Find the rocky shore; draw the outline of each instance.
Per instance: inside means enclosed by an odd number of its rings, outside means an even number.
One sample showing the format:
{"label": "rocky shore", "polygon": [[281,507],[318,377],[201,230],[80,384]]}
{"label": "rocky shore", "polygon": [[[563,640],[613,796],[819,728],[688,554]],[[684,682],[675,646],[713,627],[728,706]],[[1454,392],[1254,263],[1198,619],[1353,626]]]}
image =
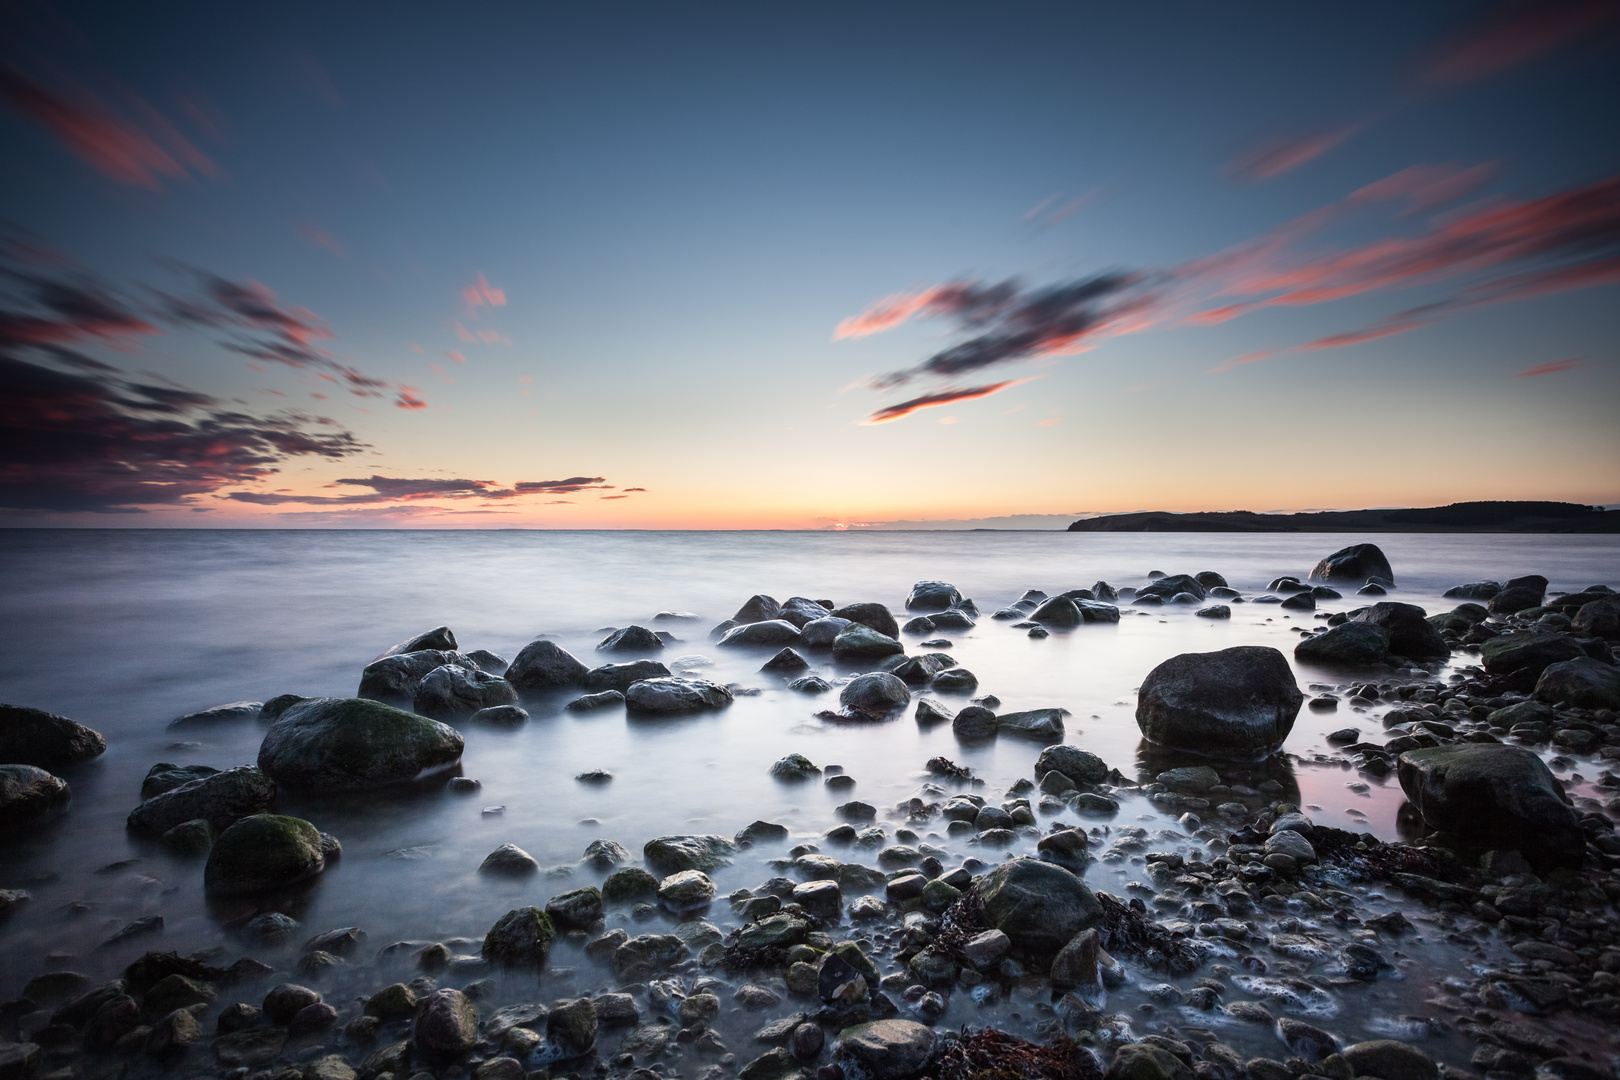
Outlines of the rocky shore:
{"label": "rocky shore", "polygon": [[[296,794],[362,792],[377,800],[478,787],[458,766],[475,729],[522,726],[540,704],[649,720],[715,714],[758,689],[699,677],[701,656],[666,658],[697,617],[662,611],[642,625],[606,628],[589,658],[537,637],[508,661],[437,628],[391,647],[361,671],[354,698],[285,695],[180,716],[176,731],[258,723],[264,732],[255,764],[230,767],[153,763],[125,823],[130,836],[186,857],[235,947],[144,952],[112,979],[81,973],[70,956],[42,957],[19,997],[0,1003],[0,1080],[216,1076],[236,1080],[507,1080],[585,1077],[877,1080],[1027,1077],[1126,1080],[1465,1080],[1613,1080],[1620,1060],[1620,776],[1619,596],[1603,585],[1551,596],[1542,577],[1458,584],[1454,609],[1434,614],[1398,600],[1396,570],[1373,544],[1331,553],[1311,573],[1245,596],[1217,573],[1151,574],[1143,584],[1029,592],[987,616],[948,582],[919,581],[897,612],[880,603],[753,596],[708,639],[803,700],[807,723],[947,725],[962,746],[1005,739],[1040,749],[1030,773],[996,789],[945,756],[905,764],[929,777],[905,802],[877,806],[855,798],[845,770],[793,753],[766,767],[777,782],[841,792],[833,822],[738,821],[733,832],[594,839],[579,855],[578,872],[595,882],[510,908],[477,939],[428,926],[411,940],[373,940],[363,926],[303,926],[284,910],[342,859],[342,837],[282,810]],[[950,633],[1105,634],[1126,615],[1170,609],[1218,620],[1250,606],[1299,615],[1295,662],[1338,677],[1301,686],[1281,651],[1253,645],[1169,657],[1142,674],[1134,714],[1143,742],[1136,762],[1109,762],[1087,749],[1060,706],[1009,711],[951,656]],[[0,705],[0,819],[9,835],[73,823],[73,772],[108,750],[96,731],[38,709]],[[1402,842],[1314,821],[1281,751],[1302,711],[1346,716],[1310,765],[1344,770],[1354,788],[1391,777],[1405,794]],[[548,874],[528,851],[506,842],[478,867],[491,888]],[[766,868],[756,884],[724,893],[716,883],[743,861]],[[0,886],[0,920],[33,902],[26,889]],[[131,943],[155,927],[130,924],[117,940]]]}

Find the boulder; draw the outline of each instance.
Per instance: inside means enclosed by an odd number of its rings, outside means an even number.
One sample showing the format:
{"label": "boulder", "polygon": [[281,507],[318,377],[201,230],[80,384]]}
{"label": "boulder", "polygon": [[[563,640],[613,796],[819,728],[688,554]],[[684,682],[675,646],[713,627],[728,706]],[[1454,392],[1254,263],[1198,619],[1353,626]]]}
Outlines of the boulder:
{"label": "boulder", "polygon": [[483,671],[475,667],[449,664],[435,668],[422,678],[414,693],[412,709],[419,714],[435,718],[445,718],[470,714],[482,709],[512,704],[518,700],[517,692],[506,679]]}
{"label": "boulder", "polygon": [[66,782],[43,769],[32,765],[0,764],[0,829],[11,830],[44,823],[58,816],[66,810],[71,800],[71,790]]}
{"label": "boulder", "polygon": [[671,677],[661,677],[634,682],[624,693],[627,709],[654,714],[680,714],[725,707],[731,704],[733,696],[727,687],[703,679]]}
{"label": "boulder", "polygon": [[697,835],[670,835],[649,840],[644,846],[643,855],[647,863],[656,870],[667,875],[691,869],[709,871],[728,864],[736,846],[723,836],[711,834]]}
{"label": "boulder", "polygon": [[417,1050],[430,1059],[448,1060],[460,1057],[475,1046],[478,1040],[478,1013],[471,1000],[460,990],[446,988],[433,991],[418,1003],[413,1026],[413,1035]]}
{"label": "boulder", "polygon": [[173,763],[161,762],[153,765],[142,782],[141,799],[146,800],[195,780],[218,774],[220,770],[204,765],[180,765]]}
{"label": "boulder", "polygon": [[1081,624],[1085,620],[1076,602],[1064,596],[1056,596],[1045,601],[1028,617],[1033,621],[1050,626],[1065,627],[1073,627]]}
{"label": "boulder", "polygon": [[811,760],[799,753],[790,753],[773,764],[770,769],[770,775],[780,780],[794,782],[807,780],[819,775],[821,771]]}
{"label": "boulder", "polygon": [[844,1028],[834,1046],[833,1059],[845,1075],[863,1080],[899,1080],[919,1074],[934,1057],[937,1049],[937,1037],[931,1028],[913,1021],[897,1019],[881,1019]]}
{"label": "boulder", "polygon": [[[452,664],[476,668],[476,663],[457,651],[439,650],[418,650],[405,653],[386,656],[374,661],[363,670],[356,697],[382,701],[411,700],[421,680],[431,671],[441,666]],[[264,719],[276,719],[272,716]]]}
{"label": "boulder", "polygon": [[380,655],[379,659],[406,653],[424,650],[456,651],[458,647],[455,637],[448,627],[440,626],[396,644]]}
{"label": "boulder", "polygon": [[603,665],[593,669],[585,674],[582,681],[585,689],[594,692],[618,691],[621,695],[634,683],[644,680],[670,676],[671,672],[661,661],[642,659],[628,662]]}
{"label": "boulder", "polygon": [[597,887],[588,887],[567,891],[551,898],[546,904],[545,911],[556,926],[566,930],[588,930],[602,920],[604,911],[602,893]]}
{"label": "boulder", "polygon": [[408,781],[459,762],[463,747],[463,736],[446,724],[367,699],[311,698],[289,707],[267,731],[258,756],[258,767],[275,782],[286,787],[330,791],[361,789],[378,785]]}
{"label": "boulder", "polygon": [[889,639],[897,638],[900,627],[894,617],[884,605],[873,602],[861,602],[843,606],[833,611],[831,615],[866,626]]}
{"label": "boulder", "polygon": [[1102,912],[1098,900],[1076,875],[1053,863],[1027,858],[1015,858],[989,871],[978,883],[978,892],[988,924],[1008,935],[1014,952],[1043,967],[1077,934],[1093,925]]}
{"label": "boulder", "polygon": [[515,704],[503,704],[478,709],[469,717],[469,722],[499,728],[513,728],[527,722],[530,714],[523,708]]}
{"label": "boulder", "polygon": [[626,867],[609,874],[603,881],[602,894],[605,903],[620,904],[645,900],[649,901],[655,898],[659,879],[647,871],[638,867]]}
{"label": "boulder", "polygon": [[1037,844],[1038,858],[1053,863],[1077,875],[1082,874],[1091,862],[1087,835],[1082,829],[1063,829],[1044,836]]}
{"label": "boulder", "polygon": [[168,729],[180,729],[190,727],[205,727],[220,723],[238,722],[258,718],[264,703],[254,701],[240,701],[221,705],[183,715],[169,722]]}
{"label": "boulder", "polygon": [[1373,1040],[1355,1044],[1341,1051],[1345,1062],[1356,1077],[1372,1077],[1378,1080],[1439,1080],[1440,1071],[1433,1059],[1424,1051],[1408,1043],[1395,1040]]}
{"label": "boulder", "polygon": [[539,864],[531,855],[516,845],[508,843],[495,848],[483,861],[478,868],[479,873],[508,877],[521,877],[538,872]]}
{"label": "boulder", "polygon": [[910,704],[911,696],[910,691],[903,680],[893,674],[879,672],[858,676],[846,685],[840,693],[840,703],[847,710],[869,715],[884,716],[896,714]]}
{"label": "boulder", "polygon": [[998,734],[1027,738],[1049,743],[1060,742],[1064,736],[1064,726],[1061,709],[1047,708],[1000,714],[996,719]]}
{"label": "boulder", "polygon": [[1462,599],[1473,601],[1489,601],[1502,590],[1503,586],[1501,582],[1493,581],[1482,581],[1451,587],[1441,595],[1446,598]]}
{"label": "boulder", "polygon": [[788,676],[807,670],[810,666],[809,662],[791,647],[783,647],[761,666],[761,671]]}
{"label": "boulder", "polygon": [[686,870],[677,872],[663,879],[659,884],[657,895],[666,908],[678,914],[707,907],[715,897],[715,885],[708,875],[699,870]]}
{"label": "boulder", "polygon": [[283,815],[257,814],[238,821],[223,832],[213,845],[204,869],[204,885],[207,892],[220,896],[246,895],[285,887],[318,875],[326,868],[322,835],[308,821]]}
{"label": "boulder", "polygon": [[1585,840],[1578,817],[1550,770],[1532,750],[1505,744],[1462,744],[1406,751],[1399,758],[1398,775],[1404,793],[1429,827],[1446,831],[1465,843],[1486,850],[1519,850],[1538,870],[1560,865],[1579,866],[1585,855]]}
{"label": "boulder", "polygon": [[851,625],[851,620],[830,616],[826,616],[807,623],[802,627],[798,644],[802,647],[808,648],[831,647],[838,635]]}
{"label": "boulder", "polygon": [[1576,659],[1586,655],[1573,638],[1566,635],[1534,633],[1502,634],[1481,644],[1480,656],[1485,670],[1493,676],[1507,675],[1525,669],[1538,678],[1550,665]]}
{"label": "boulder", "polygon": [[493,963],[508,965],[541,965],[549,953],[555,938],[555,931],[551,918],[538,907],[528,906],[510,911],[496,922],[486,934],[481,950],[482,958]]}
{"label": "boulder", "polygon": [[1068,777],[1072,782],[1093,784],[1102,782],[1107,776],[1109,770],[1105,762],[1095,754],[1070,745],[1054,745],[1044,748],[1034,764],[1035,779],[1040,780],[1049,772],[1056,771]]}
{"label": "boulder", "polygon": [[1450,648],[1436,629],[1427,622],[1425,609],[1414,605],[1396,602],[1382,601],[1360,611],[1351,620],[1382,627],[1389,634],[1389,651],[1394,654],[1416,660],[1425,660],[1449,656]]}
{"label": "boulder", "polygon": [[801,628],[811,622],[828,616],[830,609],[816,601],[808,598],[795,596],[783,602],[779,618],[791,623],[796,627]]}
{"label": "boulder", "polygon": [[1363,584],[1371,578],[1381,579],[1380,583],[1386,586],[1394,582],[1394,575],[1386,556],[1376,544],[1364,543],[1340,549],[1318,563],[1309,576],[1309,580],[1328,582],[1345,582],[1357,585]]}
{"label": "boulder", "polygon": [[791,645],[800,639],[800,630],[794,623],[781,619],[740,624],[729,631],[717,642],[721,646],[777,647]]}
{"label": "boulder", "polygon": [[963,601],[961,593],[952,585],[939,581],[921,581],[914,585],[905,603],[906,610],[927,612],[942,611],[955,607]]}
{"label": "boulder", "polygon": [[1588,602],[1582,605],[1572,619],[1572,628],[1576,633],[1612,639],[1620,636],[1620,598],[1609,597]]}
{"label": "boulder", "polygon": [[63,717],[30,707],[0,704],[0,762],[35,766],[44,769],[55,769],[80,763],[94,758],[105,752],[106,744],[102,736],[93,730]]}
{"label": "boulder", "polygon": [[614,951],[610,958],[610,967],[618,978],[626,981],[641,980],[679,961],[688,955],[689,949],[681,939],[673,935],[641,935],[628,939]]}
{"label": "boulder", "polygon": [[613,652],[646,652],[662,650],[666,643],[654,631],[638,625],[631,625],[614,631],[596,646],[598,651]]}
{"label": "boulder", "polygon": [[756,594],[741,606],[731,620],[735,623],[742,624],[774,620],[779,618],[781,613],[781,605],[772,597],[762,594]]}
{"label": "boulder", "polygon": [[1535,686],[1534,697],[1539,701],[1550,704],[1561,702],[1581,708],[1620,710],[1620,668],[1585,655],[1573,659],[1548,665],[1542,672]]}
{"label": "boulder", "polygon": [[904,653],[904,646],[893,637],[884,634],[862,623],[853,622],[842,630],[832,642],[833,658],[841,662],[857,662],[876,661],[888,656]]}
{"label": "boulder", "polygon": [[1210,757],[1257,760],[1277,751],[1291,730],[1304,698],[1283,655],[1270,647],[1240,646],[1215,652],[1181,654],[1156,666],[1147,676],[1140,689],[1136,720],[1145,738],[1156,745]]}
{"label": "boulder", "polygon": [[1384,627],[1370,623],[1352,621],[1331,627],[1324,633],[1301,640],[1294,649],[1295,659],[1301,662],[1333,667],[1359,667],[1381,663],[1390,656],[1390,634]]}
{"label": "boulder", "polygon": [[1126,1043],[1115,1050],[1113,1058],[1103,1076],[1103,1080],[1194,1080],[1195,1075],[1191,1068],[1173,1053],[1162,1046],[1150,1043]]}
{"label": "boulder", "polygon": [[961,709],[952,719],[952,730],[956,737],[963,740],[972,740],[992,738],[998,732],[997,718],[991,710],[977,705]]}
{"label": "boulder", "polygon": [[588,669],[582,662],[550,640],[538,639],[531,642],[520,651],[505,673],[506,680],[521,693],[535,694],[578,686],[584,681]]}
{"label": "boulder", "polygon": [[1488,601],[1489,610],[1494,614],[1507,615],[1543,605],[1548,580],[1538,574],[1509,580],[1501,590]]}
{"label": "boulder", "polygon": [[154,796],[135,808],[128,817],[126,826],[130,832],[150,837],[159,837],[183,822],[199,819],[206,820],[214,832],[223,832],[243,818],[267,812],[273,806],[276,790],[274,782],[258,767],[241,766],[196,779]]}
{"label": "boulder", "polygon": [[590,1051],[595,1042],[600,1022],[595,1004],[588,996],[555,1004],[547,1015],[545,1057],[552,1060],[569,1060],[583,1056]]}

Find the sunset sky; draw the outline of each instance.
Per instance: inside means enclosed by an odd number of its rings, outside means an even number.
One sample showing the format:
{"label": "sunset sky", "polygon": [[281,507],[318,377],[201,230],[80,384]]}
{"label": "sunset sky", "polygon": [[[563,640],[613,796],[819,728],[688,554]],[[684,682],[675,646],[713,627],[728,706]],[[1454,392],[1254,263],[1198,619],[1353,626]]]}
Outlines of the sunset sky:
{"label": "sunset sky", "polygon": [[928,521],[1059,526],[1080,512],[1350,508],[1523,498],[1620,504],[1620,5],[1574,1],[1530,4],[418,5],[6,4],[0,57],[0,525],[776,528]]}

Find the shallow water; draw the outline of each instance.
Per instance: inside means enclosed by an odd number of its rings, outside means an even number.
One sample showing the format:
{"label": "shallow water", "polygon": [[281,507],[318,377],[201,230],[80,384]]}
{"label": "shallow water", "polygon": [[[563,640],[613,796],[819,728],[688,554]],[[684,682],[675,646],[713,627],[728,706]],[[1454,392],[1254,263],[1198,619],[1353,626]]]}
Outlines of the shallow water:
{"label": "shallow water", "polygon": [[[463,651],[485,647],[508,658],[541,632],[592,664],[601,628],[648,622],[660,609],[698,612],[703,621],[674,625],[682,641],[664,655],[709,657],[704,677],[760,688],[723,711],[670,720],[628,719],[621,709],[578,715],[544,704],[516,731],[466,726],[462,773],[483,782],[478,794],[458,797],[439,786],[338,797],[283,796],[281,806],[342,839],[344,857],[288,908],[311,932],[357,924],[370,932],[370,949],[398,939],[478,938],[507,909],[600,880],[590,869],[513,884],[479,878],[475,868],[496,845],[515,842],[547,866],[574,866],[590,839],[612,837],[635,852],[652,836],[682,832],[732,833],[761,817],[794,830],[788,844],[756,847],[713,875],[721,896],[773,876],[764,863],[838,823],[832,808],[854,797],[886,810],[919,792],[927,758],[942,754],[972,768],[992,801],[1031,769],[1040,746],[1005,738],[985,746],[959,746],[947,725],[924,731],[908,717],[884,725],[838,726],[814,718],[837,694],[807,699],[757,668],[773,650],[718,650],[706,634],[753,593],[884,602],[899,616],[912,581],[950,580],[985,613],[976,629],[946,632],[952,654],[1006,710],[1053,706],[1068,709],[1067,737],[1131,776],[1139,773],[1134,691],[1151,667],[1179,652],[1268,644],[1291,656],[1297,627],[1319,625],[1312,613],[1236,604],[1231,621],[1197,619],[1190,608],[1159,608],[1035,640],[987,616],[1031,588],[1144,585],[1148,571],[1218,571],[1249,597],[1280,573],[1303,576],[1321,556],[1375,538],[1391,559],[1400,587],[1390,598],[1448,611],[1440,592],[1459,582],[1541,572],[1557,592],[1615,579],[1620,538],[1567,536],[966,533],[220,532],[111,530],[0,532],[0,605],[9,645],[0,655],[0,700],[57,711],[103,732],[110,748],[98,761],[67,773],[75,801],[65,820],[0,847],[0,887],[27,887],[34,900],[0,927],[0,998],[49,965],[113,974],[146,948],[242,947],[223,926],[246,912],[238,903],[209,908],[201,896],[201,865],[127,837],[122,825],[148,768],[158,760],[225,767],[254,762],[263,729],[253,722],[168,732],[169,719],[213,704],[280,694],[353,695],[362,666],[393,643],[441,623],[452,627]],[[1359,796],[1345,786],[1363,777],[1309,760],[1327,750],[1326,733],[1350,725],[1377,731],[1377,717],[1303,710],[1286,746],[1302,802],[1316,821],[1394,839],[1401,795],[1392,778]],[[1370,1037],[1422,1002],[1423,977],[1366,989],[1351,1021]],[[853,792],[775,782],[766,770],[790,751],[854,775]],[[1173,820],[1143,798],[1127,798],[1115,822],[1188,839]],[[1096,863],[1087,881],[1121,895],[1140,865]],[[164,931],[96,950],[119,927],[151,913],[164,916]],[[587,990],[606,978],[578,954],[579,974],[552,973],[558,998],[570,977]],[[924,833],[923,840],[994,863],[1005,855]],[[1414,969],[1443,964],[1421,944],[1408,946]],[[573,779],[591,768],[613,772],[613,782],[595,787]],[[972,1021],[970,996],[958,993],[950,1022]],[[1298,668],[1300,686],[1344,677]],[[1320,614],[1360,605],[1350,596],[1320,605]],[[723,901],[709,917],[728,928]],[[928,693],[956,709],[968,700]]]}

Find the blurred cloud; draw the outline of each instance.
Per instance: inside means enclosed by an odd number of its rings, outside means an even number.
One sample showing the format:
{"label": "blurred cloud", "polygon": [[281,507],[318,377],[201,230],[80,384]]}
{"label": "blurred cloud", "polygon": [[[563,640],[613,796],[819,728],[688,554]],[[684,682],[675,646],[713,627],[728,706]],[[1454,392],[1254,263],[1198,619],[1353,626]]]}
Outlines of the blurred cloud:
{"label": "blurred cloud", "polygon": [[988,396],[1028,380],[1009,380],[998,383],[966,388],[947,389],[931,394],[922,395],[878,410],[870,414],[863,423],[878,424],[900,419],[922,409],[941,406],[959,401],[970,400]]}
{"label": "blurred cloud", "polygon": [[1583,360],[1573,358],[1553,361],[1533,365],[1518,373],[1515,377],[1521,378],[1541,376],[1580,370],[1588,366]]}
{"label": "blurred cloud", "polygon": [[560,494],[572,493],[595,488],[609,488],[613,486],[605,484],[603,477],[583,477],[577,476],[559,480],[535,481],[520,482],[514,485],[514,493],[521,495],[548,493]]}
{"label": "blurred cloud", "polygon": [[295,55],[294,60],[295,70],[299,81],[307,92],[327,106],[334,109],[343,109],[346,105],[345,100],[325,68],[310,49],[301,49]]}
{"label": "blurred cloud", "polygon": [[1430,53],[1421,67],[1422,80],[1443,87],[1456,87],[1504,72],[1539,58],[1570,41],[1587,36],[1620,17],[1620,5],[1610,0],[1538,0],[1501,4],[1491,15],[1469,26]]}
{"label": "blurred cloud", "polygon": [[118,116],[103,103],[81,93],[83,104],[75,104],[13,68],[0,63],[0,98],[44,127],[77,156],[111,180],[156,191],[162,189],[164,179],[179,180],[188,177],[188,168],[208,178],[219,178],[220,171],[210,158],[184,137],[174,125],[138,96],[128,95],[130,104],[145,126]]}
{"label": "blurred cloud", "polygon": [[1362,128],[1360,123],[1327,130],[1268,139],[1249,148],[1227,163],[1228,174],[1253,182],[1265,181],[1292,171],[1331,151],[1355,135]]}
{"label": "blurred cloud", "polygon": [[507,298],[504,289],[492,287],[483,273],[479,273],[476,281],[463,287],[462,294],[470,317],[477,319],[479,314],[477,309],[484,306],[495,307],[507,306]]}
{"label": "blurred cloud", "polygon": [[300,494],[284,490],[275,492],[241,491],[227,493],[221,498],[257,505],[309,504],[340,505],[383,503],[405,503],[425,499],[465,499],[508,500],[543,494],[565,494],[594,489],[613,489],[599,477],[573,477],[561,480],[524,481],[506,489],[489,480],[385,477],[375,474],[364,478],[341,478],[328,486],[369,487],[369,491],[338,495]]}
{"label": "blurred cloud", "polygon": [[316,225],[307,222],[294,225],[301,237],[312,246],[324,249],[340,259],[347,259],[347,252],[339,242],[328,232]]}

